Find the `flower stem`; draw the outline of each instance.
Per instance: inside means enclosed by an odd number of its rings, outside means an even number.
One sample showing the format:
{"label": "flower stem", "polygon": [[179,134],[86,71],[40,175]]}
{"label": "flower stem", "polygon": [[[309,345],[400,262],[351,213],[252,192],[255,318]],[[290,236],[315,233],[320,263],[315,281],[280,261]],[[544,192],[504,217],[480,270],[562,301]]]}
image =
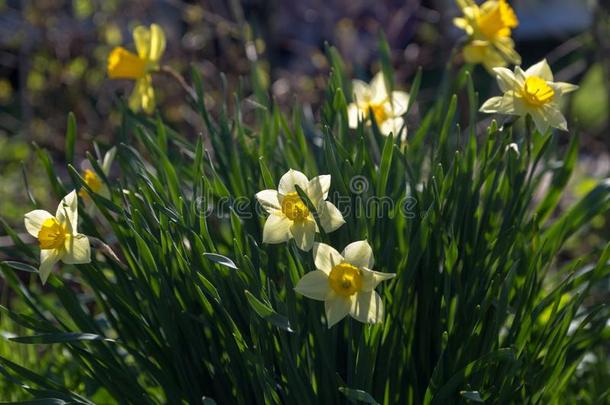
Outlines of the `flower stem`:
{"label": "flower stem", "polygon": [[164,65],[159,68],[158,72],[167,75],[171,77],[178,82],[185,92],[191,97],[193,101],[197,102],[198,98],[196,93],[194,89],[190,86],[188,84],[182,75],[175,70],[169,66]]}

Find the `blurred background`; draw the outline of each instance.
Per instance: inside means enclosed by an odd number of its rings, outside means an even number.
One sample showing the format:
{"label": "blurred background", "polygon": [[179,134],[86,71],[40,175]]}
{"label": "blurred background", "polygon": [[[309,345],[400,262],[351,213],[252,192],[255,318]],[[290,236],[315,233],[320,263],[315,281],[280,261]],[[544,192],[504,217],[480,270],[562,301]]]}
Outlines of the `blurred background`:
{"label": "blurred background", "polygon": [[[278,104],[287,108],[297,100],[315,117],[330,68],[323,49],[327,41],[337,47],[354,77],[368,79],[378,68],[377,33],[383,28],[391,46],[397,86],[407,89],[417,67],[423,66],[425,74],[420,100],[432,99],[445,63],[462,33],[453,27],[452,19],[460,13],[453,0],[302,0],[295,2],[276,0],[207,0],[203,1],[151,0],[0,0],[0,200],[0,215],[11,223],[20,223],[26,197],[23,186],[22,165],[26,169],[33,190],[39,200],[45,201],[44,183],[30,144],[34,142],[50,151],[62,163],[67,112],[74,111],[78,126],[77,154],[82,157],[93,141],[111,143],[120,118],[117,106],[120,99],[129,95],[134,83],[108,80],[105,70],[107,55],[114,46],[123,45],[133,50],[131,31],[138,24],[159,23],[166,31],[168,42],[163,62],[187,76],[192,65],[201,71],[208,92],[206,102],[212,110],[222,95],[220,73],[225,72],[230,92],[237,89],[240,77],[249,77],[253,60],[258,60],[263,72],[261,81]],[[607,176],[610,172],[608,120],[609,114],[610,29],[609,0],[516,0],[511,2],[521,22],[514,35],[525,66],[547,57],[559,79],[581,84],[581,88],[566,108],[572,128],[578,128],[582,139],[579,185],[585,188],[588,180]],[[176,129],[196,134],[201,125],[199,118],[189,107],[182,88],[170,77],[156,75],[155,84],[161,115]],[[481,100],[497,91],[493,79],[480,67],[476,67],[475,77]],[[246,80],[240,90],[244,97],[250,93]]]}

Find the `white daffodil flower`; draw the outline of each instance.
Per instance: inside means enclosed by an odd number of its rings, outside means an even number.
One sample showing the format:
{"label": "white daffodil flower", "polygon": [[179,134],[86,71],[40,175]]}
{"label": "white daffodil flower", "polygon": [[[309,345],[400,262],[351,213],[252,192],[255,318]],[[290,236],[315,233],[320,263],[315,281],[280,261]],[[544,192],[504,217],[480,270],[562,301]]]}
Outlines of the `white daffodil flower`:
{"label": "white daffodil flower", "polygon": [[367,121],[371,110],[382,134],[387,136],[391,133],[396,137],[401,136],[402,141],[406,140],[407,130],[403,128],[404,124],[403,116],[407,111],[409,99],[409,94],[403,91],[392,91],[391,94],[387,90],[383,73],[379,71],[369,84],[357,79],[352,81],[353,97],[354,101],[348,107],[348,121],[350,128],[357,128],[359,121]]}
{"label": "white daffodil flower", "polygon": [[564,94],[575,91],[579,86],[561,82],[554,82],[553,74],[546,60],[543,60],[524,71],[518,65],[513,72],[505,68],[494,68],[499,86],[504,95],[497,97],[493,97],[485,102],[480,109],[481,112],[490,113],[497,113],[524,117],[530,115],[538,131],[543,134],[551,127],[566,131],[568,129],[566,120],[560,110],[561,99]]}
{"label": "white daffodil flower", "polygon": [[348,314],[357,320],[364,323],[377,323],[383,321],[384,309],[382,299],[374,290],[380,282],[394,278],[396,273],[383,273],[371,270],[374,264],[374,259],[372,249],[366,240],[350,243],[341,254],[330,246],[322,243],[315,243],[313,249],[314,260],[317,270],[308,273],[296,284],[295,291],[311,299],[324,301],[328,328],[333,326]]}
{"label": "white daffodil flower", "polygon": [[310,251],[314,243],[315,234],[319,231],[313,215],[299,196],[294,185],[297,185],[303,190],[316,209],[321,225],[325,232],[332,232],[345,223],[342,215],[335,205],[327,201],[331,180],[331,175],[323,175],[314,178],[310,181],[303,173],[291,169],[280,179],[278,190],[264,190],[256,194],[256,198],[269,214],[263,229],[263,242],[272,244],[286,242],[293,237],[299,248],[305,251]]}
{"label": "white daffodil flower", "polygon": [[39,274],[43,284],[45,284],[55,263],[61,260],[64,264],[78,264],[89,263],[91,259],[90,242],[86,236],[77,232],[78,216],[78,204],[76,191],[73,191],[62,199],[57,209],[55,216],[45,210],[34,210],[27,213],[24,218],[25,226],[29,234],[38,239],[41,250]]}

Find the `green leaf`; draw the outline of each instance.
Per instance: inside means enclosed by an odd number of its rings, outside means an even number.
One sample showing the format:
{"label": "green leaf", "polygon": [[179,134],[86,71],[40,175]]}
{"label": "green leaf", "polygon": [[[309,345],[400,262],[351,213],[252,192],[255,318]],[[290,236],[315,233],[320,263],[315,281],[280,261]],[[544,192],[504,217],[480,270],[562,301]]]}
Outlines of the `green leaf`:
{"label": "green leaf", "polygon": [[381,158],[381,161],[379,171],[379,179],[377,185],[377,196],[383,196],[386,192],[391,165],[394,146],[393,135],[389,134],[386,139],[385,142]]}
{"label": "green leaf", "polygon": [[484,401],[478,391],[460,391],[460,395],[468,400],[480,403],[483,403]]}
{"label": "green leaf", "polygon": [[384,77],[385,84],[389,94],[394,90],[394,73],[392,65],[391,54],[391,49],[389,44],[383,31],[384,30],[380,30],[378,36],[378,43],[380,55],[381,63],[381,67]]}
{"label": "green leaf", "polygon": [[115,340],[106,338],[97,334],[73,332],[68,332],[66,333],[47,333],[38,335],[14,337],[9,339],[10,340],[18,343],[29,344],[43,344],[62,343],[80,341],[98,341],[115,342]]}
{"label": "green leaf", "polygon": [[563,191],[567,184],[576,165],[578,157],[579,136],[573,135],[570,140],[568,151],[560,168],[556,169],[551,182],[550,188],[544,199],[540,203],[537,210],[537,218],[538,224],[541,224],[552,214],[560,199]]}
{"label": "green leaf", "polygon": [[350,401],[355,402],[360,402],[377,405],[379,404],[370,394],[362,390],[345,387],[339,387],[339,391],[345,395]]}
{"label": "green leaf", "polygon": [[411,109],[411,108],[416,101],[419,91],[421,85],[422,75],[422,68],[423,67],[419,66],[416,73],[415,77],[412,82],[409,92],[409,97],[407,111],[408,113]]}
{"label": "green leaf", "polygon": [[26,405],[65,405],[69,403],[65,401],[60,399],[52,398],[42,398],[40,399],[28,400],[24,401],[14,402],[0,402],[0,404]]}
{"label": "green leaf", "polygon": [[259,164],[262,176],[264,186],[268,189],[275,189],[275,184],[273,180],[273,178],[265,162],[263,157],[260,157],[258,161],[259,161]]}
{"label": "green leaf", "polygon": [[74,155],[77,129],[76,128],[76,119],[74,113],[70,112],[68,115],[66,135],[65,144],[65,157],[67,163],[74,163]]}
{"label": "green leaf", "polygon": [[252,294],[248,290],[244,290],[245,294],[248,301],[251,307],[255,312],[255,313],[275,326],[290,333],[294,332],[290,325],[288,318],[277,313],[268,305],[259,300]]}
{"label": "green leaf", "polygon": [[12,268],[16,270],[28,272],[33,273],[38,273],[38,269],[30,265],[24,263],[12,261],[3,261],[2,264]]}
{"label": "green leaf", "polygon": [[207,253],[207,252],[202,254],[208,259],[216,263],[233,269],[238,270],[238,268],[236,264],[230,259],[222,255],[214,253]]}

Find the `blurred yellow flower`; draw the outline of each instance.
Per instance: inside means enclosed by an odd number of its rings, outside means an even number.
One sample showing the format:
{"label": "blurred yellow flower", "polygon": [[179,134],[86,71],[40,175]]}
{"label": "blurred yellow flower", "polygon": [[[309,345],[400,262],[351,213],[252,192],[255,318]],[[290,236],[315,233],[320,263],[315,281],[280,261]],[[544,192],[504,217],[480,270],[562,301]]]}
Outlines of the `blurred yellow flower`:
{"label": "blurred yellow flower", "polygon": [[354,101],[348,107],[348,118],[350,128],[357,128],[359,121],[368,120],[371,111],[378,126],[382,134],[387,136],[391,133],[397,138],[402,130],[401,140],[406,140],[407,130],[402,115],[407,112],[409,97],[408,93],[401,91],[394,91],[390,94],[387,90],[383,73],[379,71],[369,84],[357,79],[352,81],[353,97]]}
{"label": "blurred yellow flower", "polygon": [[374,264],[373,252],[368,242],[364,240],[350,243],[341,254],[330,246],[322,243],[315,243],[313,249],[314,260],[317,270],[308,273],[296,284],[295,291],[311,299],[324,301],[328,329],[348,315],[363,323],[377,323],[383,320],[384,309],[382,299],[374,290],[380,282],[396,277],[394,273],[383,273],[371,270]]}
{"label": "blurred yellow flower", "polygon": [[486,69],[490,71],[495,67],[503,67],[510,63],[515,64],[521,63],[521,58],[514,48],[514,43],[511,37],[512,30],[518,26],[519,22],[513,8],[504,0],[488,0],[479,6],[472,0],[456,0],[462,11],[464,17],[454,18],[454,24],[465,31],[469,38],[463,50],[464,59],[469,63],[482,63]]}
{"label": "blurred yellow flower", "polygon": [[24,215],[24,222],[28,233],[38,239],[41,251],[39,273],[42,283],[46,283],[54,265],[60,260],[67,264],[78,264],[89,263],[91,254],[89,240],[85,235],[77,233],[78,213],[77,191],[73,191],[62,199],[57,209],[55,216],[44,210],[34,210]]}
{"label": "blurred yellow flower", "polygon": [[280,179],[278,190],[264,190],[256,194],[256,198],[269,214],[263,229],[263,242],[273,244],[285,242],[293,238],[300,249],[306,251],[310,251],[314,243],[315,234],[319,232],[318,227],[313,215],[298,195],[295,185],[300,186],[316,209],[321,225],[325,232],[332,232],[345,223],[342,215],[335,205],[327,201],[331,180],[331,175],[322,175],[309,180],[303,173],[291,169]]}
{"label": "blurred yellow flower", "polygon": [[485,102],[480,108],[481,112],[523,116],[530,115],[537,129],[542,135],[551,127],[567,131],[567,122],[560,110],[561,99],[564,94],[575,91],[579,86],[561,82],[554,82],[553,74],[546,60],[543,60],[524,71],[518,65],[513,72],[508,69],[500,67],[494,69],[500,89],[504,92],[504,96],[493,97]]}
{"label": "blurred yellow flower", "polygon": [[[106,198],[110,198],[110,191],[100,178],[92,168],[87,160],[83,165],[84,166],[83,177],[87,185],[93,192]],[[112,147],[104,156],[100,163],[103,174],[107,176],[110,172],[110,167],[116,154],[116,147]],[[83,200],[87,207],[87,211],[92,215],[94,206],[90,203],[92,202],[88,192],[85,188],[81,188],[78,194]]]}
{"label": "blurred yellow flower", "polygon": [[143,110],[147,113],[152,113],[155,107],[155,101],[154,90],[152,86],[152,78],[150,73],[159,69],[159,61],[165,49],[166,43],[165,35],[161,27],[156,24],[151,24],[150,29],[143,26],[136,27],[133,32],[133,37],[137,51],[137,55],[129,51],[122,47],[117,47],[113,49],[108,58],[107,68],[108,74],[111,79],[130,79],[136,81],[135,88],[129,99],[129,106],[131,110],[136,111]]}

